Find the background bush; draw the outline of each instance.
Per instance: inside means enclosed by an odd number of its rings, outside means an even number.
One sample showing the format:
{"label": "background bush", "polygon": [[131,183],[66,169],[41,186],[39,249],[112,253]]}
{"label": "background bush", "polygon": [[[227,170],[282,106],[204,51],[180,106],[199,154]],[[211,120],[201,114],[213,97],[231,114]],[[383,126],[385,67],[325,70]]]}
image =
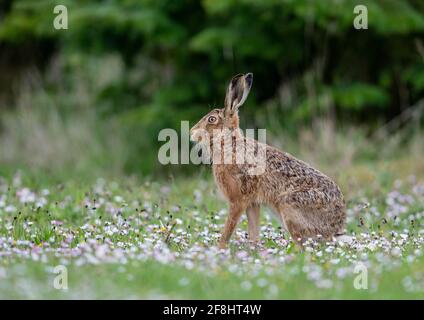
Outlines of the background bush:
{"label": "background bush", "polygon": [[[351,0],[308,1],[304,0],[113,0],[103,1],[75,0],[53,1],[3,0],[0,5],[0,136],[1,146],[0,162],[7,163],[19,162],[36,167],[108,168],[129,173],[163,172],[157,162],[157,135],[160,129],[167,127],[179,128],[180,120],[195,121],[213,106],[221,107],[227,80],[236,73],[252,71],[255,76],[254,90],[243,109],[242,126],[268,127],[271,139],[277,146],[284,138],[289,149],[303,141],[307,146],[323,144],[343,161],[358,154],[365,159],[380,155],[378,149],[364,147],[382,124],[403,114],[408,115],[398,124],[411,128],[404,136],[392,139],[398,147],[411,138],[422,123],[422,100],[424,89],[424,2],[419,0],[380,0],[360,2],[368,7],[369,30],[354,30],[353,25],[353,9],[358,2]],[[53,29],[53,7],[58,4],[67,5],[69,17],[69,30]],[[336,140],[345,147],[353,139],[358,141],[352,152],[334,150]],[[349,133],[352,126],[360,128],[361,133]],[[345,132],[344,138],[334,138],[335,132]],[[325,137],[324,143],[315,141],[320,137]],[[50,155],[59,153],[63,156],[57,158]],[[182,166],[181,172],[190,169]],[[316,152],[324,153],[323,147]]]}

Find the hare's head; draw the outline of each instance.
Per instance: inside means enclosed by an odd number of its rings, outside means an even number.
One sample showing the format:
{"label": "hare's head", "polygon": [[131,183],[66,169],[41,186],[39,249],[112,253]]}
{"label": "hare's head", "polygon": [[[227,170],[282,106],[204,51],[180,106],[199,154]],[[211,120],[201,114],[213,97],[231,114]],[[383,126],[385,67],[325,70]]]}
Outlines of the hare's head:
{"label": "hare's head", "polygon": [[244,74],[240,74],[233,77],[228,86],[225,98],[223,109],[214,109],[207,114],[194,126],[193,126],[190,131],[192,141],[200,142],[204,139],[205,135],[211,140],[214,135],[221,133],[225,130],[232,132],[239,129],[238,109],[245,101],[249,93],[253,80],[253,73]]}

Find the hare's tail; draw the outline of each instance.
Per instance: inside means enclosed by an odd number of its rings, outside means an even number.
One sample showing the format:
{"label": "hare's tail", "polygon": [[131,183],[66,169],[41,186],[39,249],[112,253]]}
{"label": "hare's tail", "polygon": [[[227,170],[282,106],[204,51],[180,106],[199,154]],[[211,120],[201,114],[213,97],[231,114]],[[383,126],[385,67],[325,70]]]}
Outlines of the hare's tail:
{"label": "hare's tail", "polygon": [[341,234],[336,234],[334,238],[335,238],[336,241],[342,244],[347,244],[349,245],[353,243],[354,239],[352,236],[347,235],[343,233]]}

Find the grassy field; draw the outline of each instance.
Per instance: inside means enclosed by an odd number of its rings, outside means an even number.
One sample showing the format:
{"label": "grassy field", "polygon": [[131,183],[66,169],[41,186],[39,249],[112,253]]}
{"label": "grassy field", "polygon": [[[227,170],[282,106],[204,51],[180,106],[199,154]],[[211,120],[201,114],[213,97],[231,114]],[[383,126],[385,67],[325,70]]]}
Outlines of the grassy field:
{"label": "grassy field", "polygon": [[[200,174],[191,178],[177,178],[159,182],[142,181],[130,178],[121,180],[103,179],[88,182],[78,177],[60,179],[41,174],[0,169],[0,298],[51,298],[60,299],[115,298],[252,299],[316,299],[360,298],[385,299],[406,298],[419,299],[424,297],[424,258],[423,254],[424,232],[424,161],[408,159],[353,166],[339,174],[337,178],[345,194],[348,205],[348,233],[355,239],[351,244],[329,243],[325,244],[309,243],[302,252],[294,246],[288,235],[281,231],[277,222],[266,209],[262,209],[261,244],[254,248],[247,240],[247,219],[243,218],[228,250],[219,250],[216,245],[227,211],[225,203],[218,196],[209,174]],[[57,265],[65,265],[67,272],[67,290],[54,289]],[[366,268],[366,289],[355,289],[354,280],[360,275],[355,268],[362,263]]]}

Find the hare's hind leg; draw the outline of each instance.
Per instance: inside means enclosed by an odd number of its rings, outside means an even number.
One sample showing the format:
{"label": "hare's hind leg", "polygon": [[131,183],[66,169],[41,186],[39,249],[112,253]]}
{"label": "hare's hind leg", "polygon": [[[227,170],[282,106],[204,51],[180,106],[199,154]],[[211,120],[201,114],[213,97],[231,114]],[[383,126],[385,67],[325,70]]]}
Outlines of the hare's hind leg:
{"label": "hare's hind leg", "polygon": [[279,212],[293,240],[296,244],[300,246],[309,238],[315,238],[319,233],[316,227],[308,221],[300,210],[289,206],[285,206],[279,210]]}
{"label": "hare's hind leg", "polygon": [[337,199],[331,200],[327,194],[321,190],[310,189],[312,190],[292,192],[285,195],[282,200],[282,204],[284,207],[281,212],[286,222],[288,230],[297,242],[299,238],[303,241],[309,238],[316,239],[319,234],[323,240],[331,240],[333,236],[339,233],[343,230],[345,219],[345,214],[344,205]]}
{"label": "hare's hind leg", "polygon": [[255,243],[259,240],[260,216],[260,206],[255,204],[250,206],[249,206],[246,211],[247,216],[248,220],[248,228],[249,240]]}

